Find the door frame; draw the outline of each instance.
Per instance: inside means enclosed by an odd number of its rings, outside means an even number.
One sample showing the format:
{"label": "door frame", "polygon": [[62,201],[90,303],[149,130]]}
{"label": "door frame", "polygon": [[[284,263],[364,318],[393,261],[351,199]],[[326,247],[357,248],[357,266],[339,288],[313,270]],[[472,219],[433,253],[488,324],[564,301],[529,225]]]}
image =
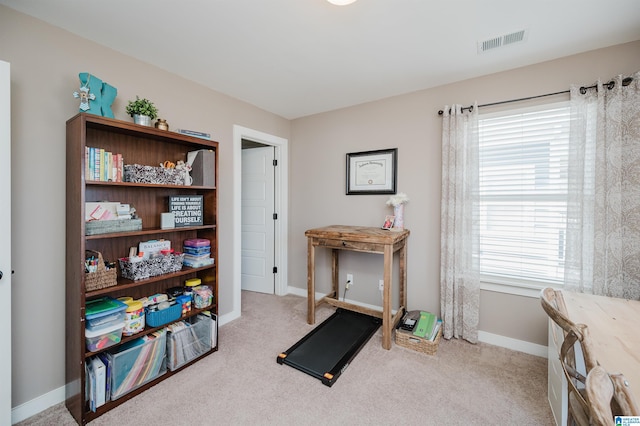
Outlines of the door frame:
{"label": "door frame", "polygon": [[8,195],[8,203],[0,210],[0,234],[2,238],[0,250],[0,270],[2,270],[3,276],[0,282],[0,291],[2,298],[0,305],[0,317],[5,343],[0,350],[0,381],[2,385],[0,391],[0,424],[12,424],[12,354],[11,343],[12,339],[11,306],[12,261],[11,252],[11,119],[11,96],[10,63],[0,60],[0,153],[0,184],[2,188],[0,192],[0,200]]}
{"label": "door frame", "polygon": [[288,293],[287,278],[288,267],[287,263],[288,243],[287,237],[288,223],[288,140],[283,138],[234,124],[233,129],[233,216],[234,220],[233,229],[233,249],[234,253],[233,270],[233,313],[232,317],[239,317],[241,313],[241,201],[242,175],[242,140],[244,139],[275,147],[275,157],[278,161],[278,165],[275,170],[275,211],[278,215],[275,225],[274,237],[275,241],[275,261],[278,268],[274,284],[275,294],[281,296]]}

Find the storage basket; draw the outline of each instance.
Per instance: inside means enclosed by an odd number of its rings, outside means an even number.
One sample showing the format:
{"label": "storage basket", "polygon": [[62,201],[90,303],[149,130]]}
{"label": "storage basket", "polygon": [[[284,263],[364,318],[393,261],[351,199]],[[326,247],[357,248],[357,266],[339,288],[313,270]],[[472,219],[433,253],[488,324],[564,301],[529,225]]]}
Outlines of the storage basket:
{"label": "storage basket", "polygon": [[134,262],[129,261],[127,257],[119,260],[122,277],[134,280],[146,279],[152,277],[168,273],[180,271],[183,265],[182,264],[184,257],[183,253],[169,254],[147,259],[145,259]]}
{"label": "storage basket", "polygon": [[106,269],[105,263],[101,253],[96,251],[86,250],[84,255],[87,259],[92,256],[96,258],[98,262],[96,272],[91,272],[85,273],[85,291],[92,291],[117,285],[117,272],[116,268]]}
{"label": "storage basket", "polygon": [[208,351],[212,348],[211,341],[211,336],[212,320],[208,317],[203,317],[197,316],[192,323],[186,321],[182,321],[168,326],[167,349],[167,360],[168,368],[173,371]]}
{"label": "storage basket", "polygon": [[152,327],[159,327],[165,324],[175,321],[181,317],[182,313],[182,303],[176,303],[168,308],[161,310],[153,311],[148,308],[145,309],[146,324]]}
{"label": "storage basket", "polygon": [[181,185],[185,185],[185,176],[187,172],[182,169],[146,166],[137,164],[124,165],[124,182],[141,183],[164,184]]}
{"label": "storage basket", "polygon": [[116,400],[166,372],[166,329],[161,329],[151,335],[129,341],[121,345],[117,349],[106,352],[111,371],[110,383],[111,387],[111,400]]}
{"label": "storage basket", "polygon": [[109,233],[124,232],[142,230],[142,219],[117,219],[115,220],[98,220],[90,221],[85,223],[85,235],[95,235]]}
{"label": "storage basket", "polygon": [[433,341],[423,338],[414,335],[412,332],[400,329],[396,329],[395,337],[395,341],[397,345],[430,355],[435,355],[442,335],[442,327],[440,327]]}

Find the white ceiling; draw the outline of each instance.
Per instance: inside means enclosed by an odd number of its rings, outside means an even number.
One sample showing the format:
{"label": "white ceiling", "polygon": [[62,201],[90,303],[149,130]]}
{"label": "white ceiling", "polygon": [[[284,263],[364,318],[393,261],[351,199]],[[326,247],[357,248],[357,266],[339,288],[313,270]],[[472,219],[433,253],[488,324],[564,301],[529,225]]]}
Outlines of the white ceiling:
{"label": "white ceiling", "polygon": [[[1,0],[2,4],[216,90],[287,118],[291,119],[527,65],[586,51],[640,39],[640,0],[360,0],[348,6],[335,6],[321,0]],[[526,28],[528,36],[525,41],[478,54],[477,42]]]}

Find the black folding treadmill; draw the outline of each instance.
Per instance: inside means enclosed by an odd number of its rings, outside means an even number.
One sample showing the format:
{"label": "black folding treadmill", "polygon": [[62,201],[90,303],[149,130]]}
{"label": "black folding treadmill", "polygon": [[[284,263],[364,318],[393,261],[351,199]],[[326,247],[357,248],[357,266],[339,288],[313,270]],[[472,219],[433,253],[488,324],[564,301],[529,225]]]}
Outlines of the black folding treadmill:
{"label": "black folding treadmill", "polygon": [[277,358],[278,364],[286,364],[321,380],[324,385],[331,386],[346,369],[354,358],[378,329],[382,323],[381,319],[364,314],[339,308],[328,318],[286,351],[280,354]]}

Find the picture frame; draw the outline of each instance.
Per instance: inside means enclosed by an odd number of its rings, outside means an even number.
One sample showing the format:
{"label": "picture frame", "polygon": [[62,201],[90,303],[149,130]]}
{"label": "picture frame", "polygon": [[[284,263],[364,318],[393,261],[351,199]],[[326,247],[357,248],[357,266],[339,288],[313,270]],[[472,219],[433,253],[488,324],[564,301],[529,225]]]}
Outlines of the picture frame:
{"label": "picture frame", "polygon": [[389,149],[377,150],[349,153],[346,154],[346,195],[371,194],[396,194],[397,162],[397,148]]}
{"label": "picture frame", "polygon": [[387,230],[389,230],[394,227],[393,226],[395,221],[395,216],[393,215],[388,215],[386,216],[382,226],[382,229]]}
{"label": "picture frame", "polygon": [[169,213],[174,213],[174,228],[196,226],[203,226],[203,209],[204,211],[203,195],[179,195],[177,196],[169,196]]}

